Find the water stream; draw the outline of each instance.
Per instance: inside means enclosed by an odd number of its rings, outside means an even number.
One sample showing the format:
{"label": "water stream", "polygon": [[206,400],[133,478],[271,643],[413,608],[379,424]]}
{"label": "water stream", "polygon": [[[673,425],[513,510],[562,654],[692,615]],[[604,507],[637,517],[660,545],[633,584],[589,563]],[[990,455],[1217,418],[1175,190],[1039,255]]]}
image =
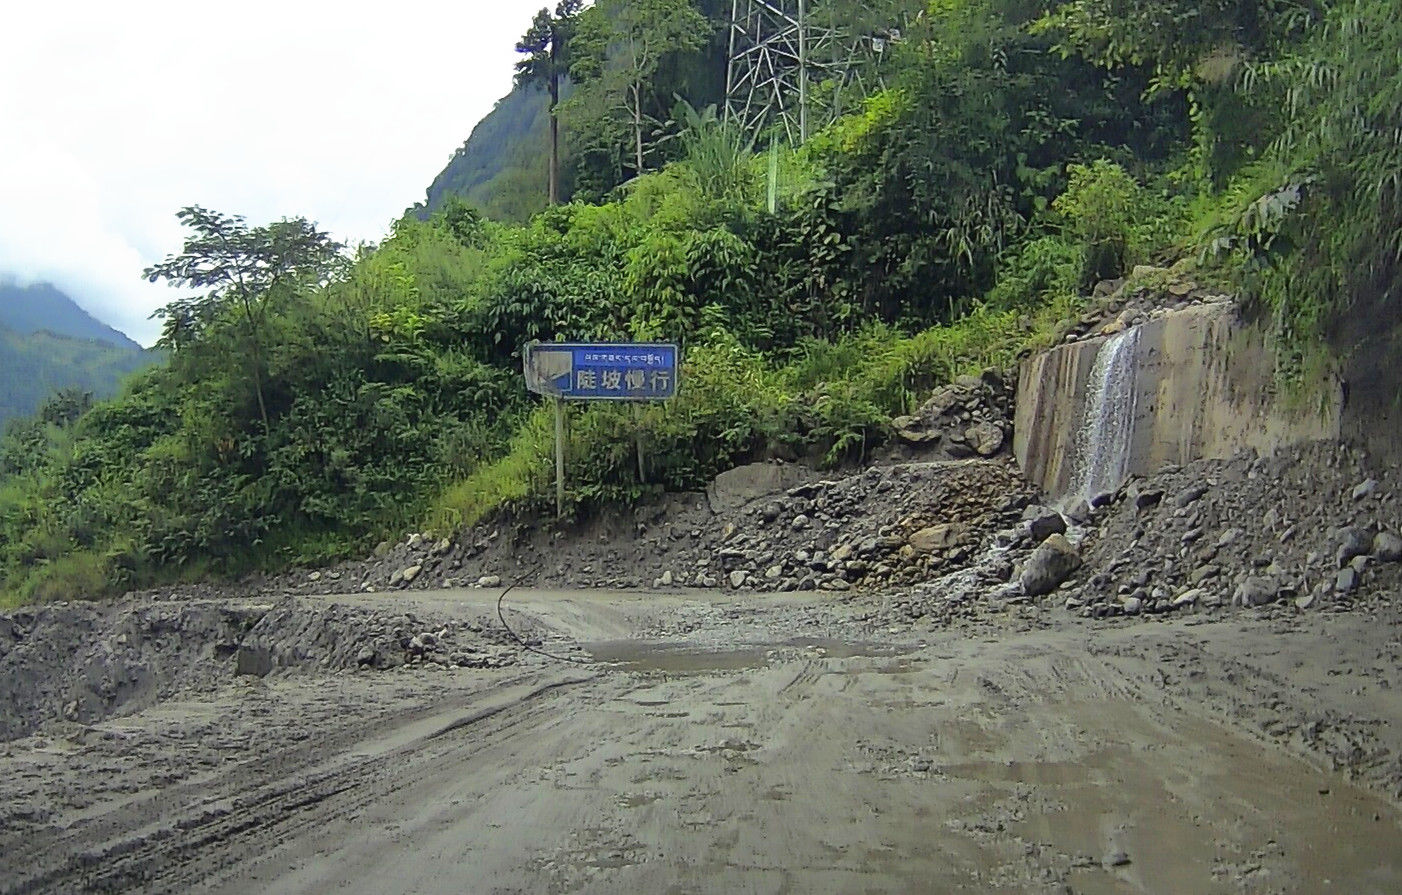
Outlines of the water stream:
{"label": "water stream", "polygon": [[1128,475],[1137,402],[1136,374],[1140,327],[1134,327],[1108,338],[1099,350],[1088,385],[1091,390],[1086,402],[1085,420],[1077,434],[1071,496],[1088,498],[1116,489]]}

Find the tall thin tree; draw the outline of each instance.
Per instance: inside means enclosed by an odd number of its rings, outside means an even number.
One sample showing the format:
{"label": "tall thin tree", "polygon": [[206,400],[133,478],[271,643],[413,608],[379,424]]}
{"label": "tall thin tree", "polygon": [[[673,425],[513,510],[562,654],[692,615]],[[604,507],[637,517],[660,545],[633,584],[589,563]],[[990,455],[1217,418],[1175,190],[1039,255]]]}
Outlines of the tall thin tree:
{"label": "tall thin tree", "polygon": [[526,56],[516,64],[516,84],[544,84],[549,94],[550,155],[549,162],[549,204],[554,205],[560,202],[560,157],[558,107],[560,102],[561,82],[569,69],[568,47],[575,20],[583,6],[583,0],[561,0],[552,14],[548,8],[542,8],[536,15],[529,30],[516,45],[516,51]]}

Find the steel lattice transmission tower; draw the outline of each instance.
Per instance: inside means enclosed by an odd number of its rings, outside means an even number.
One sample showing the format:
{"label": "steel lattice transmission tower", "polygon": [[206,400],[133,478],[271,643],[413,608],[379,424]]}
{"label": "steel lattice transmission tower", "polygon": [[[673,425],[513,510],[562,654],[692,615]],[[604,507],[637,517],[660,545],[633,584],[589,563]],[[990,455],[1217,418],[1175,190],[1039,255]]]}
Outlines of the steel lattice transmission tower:
{"label": "steel lattice transmission tower", "polygon": [[739,122],[747,133],[758,134],[771,125],[777,126],[792,143],[807,139],[815,123],[822,124],[838,110],[834,102],[816,110],[811,95],[814,84],[833,83],[839,92],[855,80],[857,88],[864,89],[857,64],[862,58],[880,54],[884,48],[883,36],[852,36],[812,16],[812,0],[732,0],[726,94],[726,117]]}

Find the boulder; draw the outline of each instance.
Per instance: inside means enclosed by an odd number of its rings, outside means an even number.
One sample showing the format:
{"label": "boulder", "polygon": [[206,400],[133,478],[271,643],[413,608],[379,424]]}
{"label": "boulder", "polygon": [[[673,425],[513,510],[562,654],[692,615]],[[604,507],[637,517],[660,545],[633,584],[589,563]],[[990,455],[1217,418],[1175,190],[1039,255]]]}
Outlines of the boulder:
{"label": "boulder", "polygon": [[1351,494],[1353,500],[1358,501],[1375,495],[1381,485],[1377,479],[1370,478],[1354,487]]}
{"label": "boulder", "polygon": [[1340,569],[1336,575],[1334,585],[1334,591],[1341,593],[1347,593],[1351,592],[1357,588],[1359,580],[1359,574],[1353,566],[1346,566]]}
{"label": "boulder", "polygon": [[721,514],[740,508],[751,501],[769,495],[781,493],[812,480],[815,476],[812,471],[798,465],[761,462],[737,467],[722,473],[711,483],[706,492],[708,502],[713,513]]}
{"label": "boulder", "polygon": [[1084,524],[1090,521],[1092,514],[1092,510],[1090,502],[1083,498],[1078,500],[1066,511],[1066,516],[1078,524]]}
{"label": "boulder", "polygon": [[274,664],[271,652],[267,647],[256,645],[246,645],[239,648],[236,655],[236,675],[263,677],[272,671]]}
{"label": "boulder", "polygon": [[1334,539],[1337,546],[1336,556],[1337,562],[1340,567],[1347,565],[1354,558],[1372,552],[1374,539],[1368,529],[1360,526],[1347,526],[1336,531]]}
{"label": "boulder", "polygon": [[1029,559],[1020,577],[1020,583],[1025,593],[1031,596],[1037,596],[1049,593],[1061,584],[1082,566],[1081,556],[1062,534],[1053,534],[1043,541]]}
{"label": "boulder", "polygon": [[1067,530],[1066,520],[1060,513],[1052,511],[1032,519],[1029,526],[1030,535],[1034,543],[1039,544],[1054,534],[1064,534]]}
{"label": "boulder", "polygon": [[1173,598],[1170,605],[1175,609],[1179,609],[1188,606],[1195,605],[1206,593],[1200,589],[1190,589]]}
{"label": "boulder", "polygon": [[941,524],[920,529],[909,536],[908,544],[917,554],[928,554],[947,549],[958,544],[962,539],[965,532],[963,527],[955,524]]}
{"label": "boulder", "polygon": [[963,396],[959,390],[951,386],[946,386],[935,391],[931,396],[920,408],[918,412],[919,417],[924,420],[932,422],[947,413],[963,400]]}
{"label": "boulder", "polygon": [[892,419],[892,427],[898,439],[907,444],[915,446],[919,446],[931,444],[939,440],[940,436],[938,432],[927,429],[923,420],[914,416],[901,416]]}
{"label": "boulder", "polygon": [[1395,562],[1402,561],[1402,537],[1388,531],[1380,531],[1374,537],[1371,551],[1374,558],[1383,562]]}
{"label": "boulder", "polygon": [[744,586],[748,578],[749,574],[746,570],[736,570],[729,573],[728,579],[732,588],[738,589]]}
{"label": "boulder", "polygon": [[1142,511],[1155,507],[1161,502],[1165,492],[1161,490],[1145,490],[1139,492],[1134,499],[1136,509]]}
{"label": "boulder", "polygon": [[1265,605],[1276,601],[1280,591],[1279,585],[1271,579],[1257,576],[1249,576],[1243,580],[1236,590],[1233,597],[1233,604],[1248,608]]}
{"label": "boulder", "polygon": [[1174,500],[1175,505],[1180,508],[1186,507],[1195,502],[1207,493],[1208,487],[1204,484],[1198,484],[1190,487],[1177,495]]}
{"label": "boulder", "polygon": [[970,427],[965,433],[966,440],[978,455],[984,457],[990,457],[998,453],[1004,445],[1005,437],[1003,430],[998,426],[990,422],[983,422]]}

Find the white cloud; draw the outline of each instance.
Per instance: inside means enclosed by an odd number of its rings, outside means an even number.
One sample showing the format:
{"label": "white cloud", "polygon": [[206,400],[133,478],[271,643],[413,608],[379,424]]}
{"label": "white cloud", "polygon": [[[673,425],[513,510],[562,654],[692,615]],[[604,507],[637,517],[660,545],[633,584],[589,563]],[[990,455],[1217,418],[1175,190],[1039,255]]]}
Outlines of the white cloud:
{"label": "white cloud", "polygon": [[177,293],[140,280],[141,270],[182,245],[175,210],[196,203],[257,222],[304,214],[347,241],[378,240],[403,209],[414,202],[475,124],[510,87],[515,42],[543,0],[428,2],[409,0],[393,4],[251,0],[234,6],[143,0],[124,4],[54,1],[10,10],[0,60],[0,273],[55,282],[96,315],[148,345],[159,331],[149,314]]}

